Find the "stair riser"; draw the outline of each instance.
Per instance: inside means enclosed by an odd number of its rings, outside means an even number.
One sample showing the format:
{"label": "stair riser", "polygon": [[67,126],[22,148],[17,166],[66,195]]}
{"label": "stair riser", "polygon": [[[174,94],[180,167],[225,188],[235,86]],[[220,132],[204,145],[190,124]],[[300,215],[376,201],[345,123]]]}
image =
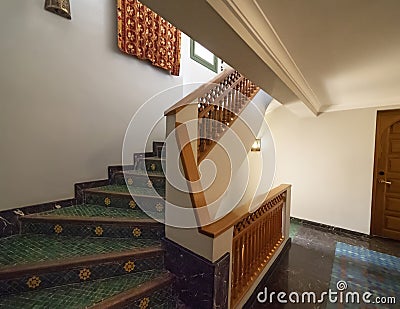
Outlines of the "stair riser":
{"label": "stair riser", "polygon": [[151,172],[160,172],[164,173],[163,166],[164,164],[165,166],[165,160],[146,158],[142,158],[140,159],[139,159],[135,167],[139,170]]}
{"label": "stair riser", "polygon": [[[154,308],[155,309],[172,309],[177,308],[177,297],[172,284],[164,288],[151,292],[153,293],[146,294],[138,299],[128,303],[118,308],[125,309],[144,309],[142,308],[150,309]],[[148,303],[148,307],[143,306],[143,300],[148,298],[149,302]]]}
{"label": "stair riser", "polygon": [[85,194],[85,203],[88,204],[99,205],[128,209],[143,209],[150,212],[159,213],[161,217],[163,213],[165,205],[165,200],[160,197],[145,197],[135,196],[134,200],[129,196],[117,196],[108,194],[87,192]]}
{"label": "stair riser", "polygon": [[[119,185],[123,185],[139,187],[144,188],[152,188],[156,189],[157,192],[161,192],[165,191],[165,184],[166,182],[164,177],[158,177],[142,175],[127,175],[125,178],[123,174],[119,173],[114,176],[113,184]],[[160,189],[162,190],[157,190]]]}
{"label": "stair riser", "polygon": [[[140,258],[132,257],[117,261],[87,265],[76,266],[66,269],[64,266],[61,270],[47,269],[39,270],[35,273],[30,274],[9,279],[0,280],[0,295],[5,295],[37,290],[75,283],[84,282],[112,277],[154,269],[162,269],[164,266],[164,261],[163,254],[159,254],[154,257]],[[29,286],[28,281],[31,284],[37,281],[32,278],[39,278],[40,282],[39,285]],[[89,270],[90,274],[86,271]]]}
{"label": "stair riser", "polygon": [[22,234],[43,234],[52,235],[69,236],[92,237],[124,238],[153,239],[159,239],[164,236],[164,228],[161,224],[156,226],[140,225],[127,225],[121,226],[114,224],[93,223],[59,222],[61,223],[53,222],[34,222],[26,220],[22,223]]}

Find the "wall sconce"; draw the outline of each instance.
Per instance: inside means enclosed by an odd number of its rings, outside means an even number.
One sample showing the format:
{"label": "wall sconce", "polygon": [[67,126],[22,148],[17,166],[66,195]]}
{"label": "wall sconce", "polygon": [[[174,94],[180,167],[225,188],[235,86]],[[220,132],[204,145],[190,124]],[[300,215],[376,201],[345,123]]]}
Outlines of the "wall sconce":
{"label": "wall sconce", "polygon": [[70,19],[71,19],[71,15],[70,4],[69,0],[45,0],[45,10],[49,11],[65,18]]}
{"label": "wall sconce", "polygon": [[251,148],[251,151],[261,151],[261,139],[256,139]]}

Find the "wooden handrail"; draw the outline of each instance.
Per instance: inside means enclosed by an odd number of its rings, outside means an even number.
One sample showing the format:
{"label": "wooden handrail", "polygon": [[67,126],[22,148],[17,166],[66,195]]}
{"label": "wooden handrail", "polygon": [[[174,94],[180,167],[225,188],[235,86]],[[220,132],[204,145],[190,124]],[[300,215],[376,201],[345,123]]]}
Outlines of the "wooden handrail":
{"label": "wooden handrail", "polygon": [[[200,232],[206,235],[214,238],[220,235],[242,220],[248,216],[252,212],[249,212],[250,202],[248,202],[238,207],[224,217],[217,221],[207,226],[201,227]],[[283,184],[270,190],[263,202],[253,213],[260,209],[264,205],[289,189],[292,186],[288,184]]]}
{"label": "wooden handrail", "polygon": [[227,68],[208,82],[202,85],[179,101],[164,112],[165,116],[171,115],[176,113],[186,106],[192,103],[197,99],[215,87],[215,84],[218,84],[231,74],[235,72],[235,70],[231,68]]}
{"label": "wooden handrail", "polygon": [[207,207],[206,209],[207,203],[205,197],[204,192],[201,186],[200,177],[195,158],[191,145],[187,127],[186,124],[176,123],[176,138],[178,143],[181,147],[181,154],[182,165],[184,170],[185,176],[188,182],[189,192],[192,204],[196,211],[195,212],[197,223],[202,226],[211,222],[210,216]]}

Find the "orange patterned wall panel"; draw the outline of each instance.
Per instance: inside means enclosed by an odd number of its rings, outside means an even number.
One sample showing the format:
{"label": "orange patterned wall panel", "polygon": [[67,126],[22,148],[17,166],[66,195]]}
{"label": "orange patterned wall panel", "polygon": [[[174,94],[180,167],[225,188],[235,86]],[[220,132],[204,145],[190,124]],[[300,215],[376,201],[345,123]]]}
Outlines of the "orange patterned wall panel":
{"label": "orange patterned wall panel", "polygon": [[118,45],[120,50],[128,54],[133,55],[141,59],[147,59],[154,65],[170,71],[174,75],[179,75],[180,63],[180,55],[181,35],[180,31],[160,16],[148,8],[137,0],[118,0]]}

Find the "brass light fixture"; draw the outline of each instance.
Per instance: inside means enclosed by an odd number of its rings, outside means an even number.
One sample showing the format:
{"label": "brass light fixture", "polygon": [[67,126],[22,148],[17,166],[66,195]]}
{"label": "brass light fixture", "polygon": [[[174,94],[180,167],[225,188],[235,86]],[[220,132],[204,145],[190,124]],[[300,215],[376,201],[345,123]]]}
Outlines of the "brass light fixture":
{"label": "brass light fixture", "polygon": [[71,19],[71,15],[70,4],[69,0],[45,0],[45,10],[47,10],[51,12],[61,16],[68,19]]}
{"label": "brass light fixture", "polygon": [[261,139],[256,139],[251,148],[251,151],[261,151]]}

